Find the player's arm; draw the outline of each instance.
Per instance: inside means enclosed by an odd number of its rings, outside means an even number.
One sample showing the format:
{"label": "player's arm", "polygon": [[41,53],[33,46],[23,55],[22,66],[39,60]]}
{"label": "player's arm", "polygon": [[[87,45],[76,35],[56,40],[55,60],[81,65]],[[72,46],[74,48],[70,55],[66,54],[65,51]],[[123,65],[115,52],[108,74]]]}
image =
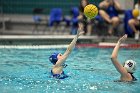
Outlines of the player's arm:
{"label": "player's arm", "polygon": [[126,69],[124,69],[124,68],[119,62],[117,58],[119,49],[122,42],[123,41],[127,38],[127,37],[126,33],[124,36],[119,39],[112,53],[111,58],[113,64],[117,70],[121,75],[126,75],[127,73]]}
{"label": "player's arm", "polygon": [[79,28],[78,28],[76,36],[74,38],[67,48],[64,54],[63,54],[61,59],[59,61],[58,59],[57,65],[59,65],[63,64],[67,57],[68,57],[72,50],[75,46],[77,40],[79,36],[83,34],[85,32],[82,30],[82,26],[83,25],[79,24]]}
{"label": "player's arm", "polygon": [[114,1],[114,5],[117,10],[122,10],[121,5],[119,4],[120,3],[115,0]]}

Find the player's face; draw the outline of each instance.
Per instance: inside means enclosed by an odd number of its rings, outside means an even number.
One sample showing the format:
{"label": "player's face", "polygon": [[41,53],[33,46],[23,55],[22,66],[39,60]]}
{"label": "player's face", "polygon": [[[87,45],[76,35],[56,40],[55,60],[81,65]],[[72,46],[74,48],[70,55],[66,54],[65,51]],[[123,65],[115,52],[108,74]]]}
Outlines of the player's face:
{"label": "player's face", "polygon": [[88,0],[82,0],[82,6],[84,7],[88,4],[87,1]]}
{"label": "player's face", "polygon": [[58,60],[60,58],[62,58],[62,54],[60,52],[57,56]]}
{"label": "player's face", "polygon": [[108,0],[110,1],[110,5],[113,5],[114,1],[112,0]]}
{"label": "player's face", "polygon": [[112,0],[105,0],[111,5],[113,5],[114,1]]}

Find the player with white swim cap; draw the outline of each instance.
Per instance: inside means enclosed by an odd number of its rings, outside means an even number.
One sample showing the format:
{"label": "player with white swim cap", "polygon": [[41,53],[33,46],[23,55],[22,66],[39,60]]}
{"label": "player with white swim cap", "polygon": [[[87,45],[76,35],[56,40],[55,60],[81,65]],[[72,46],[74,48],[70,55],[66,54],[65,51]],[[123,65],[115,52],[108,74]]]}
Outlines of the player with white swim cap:
{"label": "player with white swim cap", "polygon": [[127,37],[126,33],[124,36],[119,39],[112,53],[111,58],[113,64],[119,73],[121,74],[120,81],[136,81],[137,80],[133,75],[134,71],[135,73],[136,66],[136,62],[132,60],[127,60],[125,63],[124,61],[124,65],[120,64],[117,58],[119,49],[122,42],[123,41],[127,38]]}
{"label": "player with white swim cap", "polygon": [[124,66],[129,73],[134,73],[136,69],[136,62],[132,60],[127,60],[126,62],[125,60]]}

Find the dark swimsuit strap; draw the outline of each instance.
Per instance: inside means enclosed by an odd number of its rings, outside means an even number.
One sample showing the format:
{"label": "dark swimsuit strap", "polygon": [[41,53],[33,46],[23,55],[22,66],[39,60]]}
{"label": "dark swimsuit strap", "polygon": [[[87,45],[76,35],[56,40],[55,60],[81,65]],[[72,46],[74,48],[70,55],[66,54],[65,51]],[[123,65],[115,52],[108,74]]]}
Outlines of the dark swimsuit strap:
{"label": "dark swimsuit strap", "polygon": [[[132,81],[136,81],[138,80],[134,77],[133,73],[129,73],[132,77]],[[116,80],[113,82],[123,82],[120,80]]]}
{"label": "dark swimsuit strap", "polygon": [[51,69],[51,72],[52,76],[58,79],[63,79],[68,77],[64,72],[63,70],[61,74],[54,74]]}
{"label": "dark swimsuit strap", "polygon": [[133,81],[134,81],[138,80],[134,77],[133,73],[130,73],[130,74],[132,77]]}

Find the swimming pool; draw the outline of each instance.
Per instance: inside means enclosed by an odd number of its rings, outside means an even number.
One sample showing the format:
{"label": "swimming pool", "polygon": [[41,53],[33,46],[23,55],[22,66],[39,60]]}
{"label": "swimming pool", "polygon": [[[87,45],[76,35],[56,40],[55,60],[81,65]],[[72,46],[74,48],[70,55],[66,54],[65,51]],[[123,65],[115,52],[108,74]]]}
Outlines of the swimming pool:
{"label": "swimming pool", "polygon": [[110,56],[112,51],[112,48],[75,48],[74,50],[67,60],[68,65],[66,69],[65,67],[65,71],[70,77],[63,80],[57,80],[50,77],[50,70],[52,65],[47,58],[51,55],[50,54],[56,51],[62,52],[62,54],[65,50],[64,48],[60,49],[55,49],[57,48],[51,49],[7,49],[1,48],[0,51],[0,89],[1,93],[138,93],[140,90],[140,80],[139,82],[140,76],[140,58],[139,60],[140,49],[130,49],[124,48],[120,49],[119,56],[119,60],[125,61],[127,59],[132,59],[136,61],[137,63],[137,70],[135,74],[135,76],[138,80],[139,81],[128,83],[118,82],[114,82],[114,80],[118,80],[119,78],[119,74],[116,70],[112,64],[110,60]]}

